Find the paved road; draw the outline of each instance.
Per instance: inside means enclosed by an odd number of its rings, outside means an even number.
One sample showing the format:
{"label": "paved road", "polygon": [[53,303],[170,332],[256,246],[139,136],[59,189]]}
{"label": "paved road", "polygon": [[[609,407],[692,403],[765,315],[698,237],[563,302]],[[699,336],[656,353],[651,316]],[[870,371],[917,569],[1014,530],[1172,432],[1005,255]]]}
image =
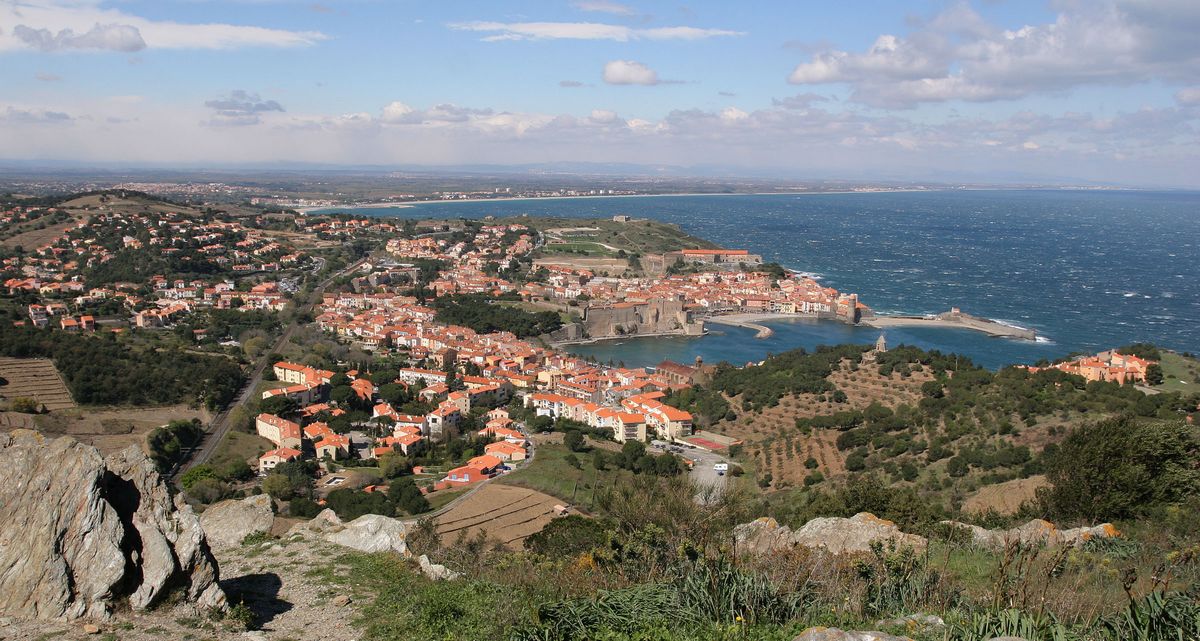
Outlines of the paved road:
{"label": "paved road", "polygon": [[[197,465],[205,463],[211,458],[233,424],[232,417],[233,410],[246,404],[259,386],[267,366],[272,365],[269,361],[271,354],[280,352],[300,327],[299,322],[293,322],[285,330],[276,342],[266,351],[256,364],[247,381],[233,401],[215,416],[201,445],[183,465],[175,468],[168,476],[179,474]],[[325,279],[313,290],[313,294],[319,296],[332,281],[357,269],[366,259],[364,258]],[[315,305],[311,303],[296,311],[296,316],[312,310]]]}
{"label": "paved road", "polygon": [[[680,450],[676,454],[695,461],[689,476],[691,480],[697,489],[697,500],[714,499],[719,496],[726,486],[727,475],[721,475],[713,468],[716,463],[727,463],[728,459],[721,455],[681,444],[677,444]],[[668,444],[661,441],[654,441],[649,451],[660,454]]]}

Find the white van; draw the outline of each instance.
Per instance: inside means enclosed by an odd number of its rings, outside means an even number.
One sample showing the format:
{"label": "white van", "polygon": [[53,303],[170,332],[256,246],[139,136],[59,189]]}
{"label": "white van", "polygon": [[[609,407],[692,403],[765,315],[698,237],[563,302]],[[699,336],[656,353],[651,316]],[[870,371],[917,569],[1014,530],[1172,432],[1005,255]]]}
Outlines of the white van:
{"label": "white van", "polygon": [[716,463],[713,469],[718,472],[727,472],[729,468],[729,464],[723,462],[721,463]]}

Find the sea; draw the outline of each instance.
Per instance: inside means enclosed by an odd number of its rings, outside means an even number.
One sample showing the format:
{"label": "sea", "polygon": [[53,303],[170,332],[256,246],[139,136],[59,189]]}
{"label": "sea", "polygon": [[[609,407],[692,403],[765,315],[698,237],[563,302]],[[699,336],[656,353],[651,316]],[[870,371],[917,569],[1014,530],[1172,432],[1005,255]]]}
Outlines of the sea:
{"label": "sea", "polygon": [[1200,352],[1200,193],[1092,190],[928,191],[765,195],[688,195],[420,203],[402,207],[327,210],[365,215],[425,219],[501,217],[522,215],[594,218],[620,214],[678,224],[686,232],[731,248],[746,249],[845,292],[858,292],[861,301],[880,313],[935,314],[957,306],[966,313],[1036,330],[1038,341],[993,338],[971,330],[932,327],[875,329],[807,319],[767,321],[775,335],[760,340],[751,329],[711,325],[706,336],[691,338],[626,338],[569,347],[574,353],[629,366],[651,366],[663,360],[749,363],[793,348],[844,343],[872,343],[883,332],[889,345],[907,344],[963,355],[990,369],[1148,341],[1178,351]]}

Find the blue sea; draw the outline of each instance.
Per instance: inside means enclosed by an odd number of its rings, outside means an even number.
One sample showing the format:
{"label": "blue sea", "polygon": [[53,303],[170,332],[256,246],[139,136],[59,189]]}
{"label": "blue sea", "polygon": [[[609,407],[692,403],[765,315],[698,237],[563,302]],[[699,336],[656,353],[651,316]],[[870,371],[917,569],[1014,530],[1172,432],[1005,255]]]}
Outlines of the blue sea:
{"label": "blue sea", "polygon": [[[430,203],[400,208],[347,210],[363,215],[436,218],[530,215],[590,218],[623,214],[678,224],[687,232],[732,248],[744,248],[793,269],[818,275],[822,282],[843,291],[859,293],[860,299],[880,313],[936,314],[956,305],[968,313],[1038,330],[1039,342],[992,338],[966,329],[894,328],[886,330],[888,344],[912,344],[967,355],[982,366],[995,367],[1146,341],[1181,351],[1200,351],[1200,193],[1020,190],[780,195],[680,196],[543,199],[518,201]],[[652,365],[666,358],[688,363],[699,356],[710,362],[727,361],[740,364],[793,348],[847,342],[872,343],[881,332],[835,322],[771,321],[775,336],[757,340],[751,330],[713,325],[706,337],[629,339],[577,346],[574,352],[628,365]]]}

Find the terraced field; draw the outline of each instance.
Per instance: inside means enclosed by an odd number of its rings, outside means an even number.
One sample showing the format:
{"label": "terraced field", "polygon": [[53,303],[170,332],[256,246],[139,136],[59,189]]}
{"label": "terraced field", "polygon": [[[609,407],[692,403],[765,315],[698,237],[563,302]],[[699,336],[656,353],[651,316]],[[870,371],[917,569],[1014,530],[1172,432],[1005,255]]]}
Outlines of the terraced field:
{"label": "terraced field", "polygon": [[559,499],[534,490],[494,483],[490,483],[479,490],[436,519],[437,532],[444,544],[452,544],[460,537],[473,538],[483,531],[489,540],[496,541],[512,549],[520,549],[526,538],[539,531],[554,518],[553,506],[562,503]]}
{"label": "terraced field", "polygon": [[[794,428],[795,418],[808,418],[852,409],[863,410],[876,400],[892,408],[902,403],[917,404],[921,397],[920,386],[934,377],[926,371],[913,372],[907,379],[896,373],[884,378],[874,366],[863,366],[854,371],[845,365],[828,378],[847,395],[846,403],[834,403],[829,396],[805,394],[782,398],[778,406],[756,413],[741,413],[733,423],[721,422],[716,429],[726,435],[745,441],[745,454],[750,457],[759,474],[771,473],[776,487],[797,486],[813,471],[804,466],[809,457],[818,461],[815,469],[828,478],[845,473],[845,456],[835,445],[839,432],[835,430],[815,430],[807,437]],[[736,407],[741,403],[735,399],[732,405]]]}
{"label": "terraced field", "polygon": [[32,398],[51,411],[77,407],[61,376],[49,359],[0,357],[0,375],[7,383],[0,386],[0,395],[7,401],[17,398]]}

